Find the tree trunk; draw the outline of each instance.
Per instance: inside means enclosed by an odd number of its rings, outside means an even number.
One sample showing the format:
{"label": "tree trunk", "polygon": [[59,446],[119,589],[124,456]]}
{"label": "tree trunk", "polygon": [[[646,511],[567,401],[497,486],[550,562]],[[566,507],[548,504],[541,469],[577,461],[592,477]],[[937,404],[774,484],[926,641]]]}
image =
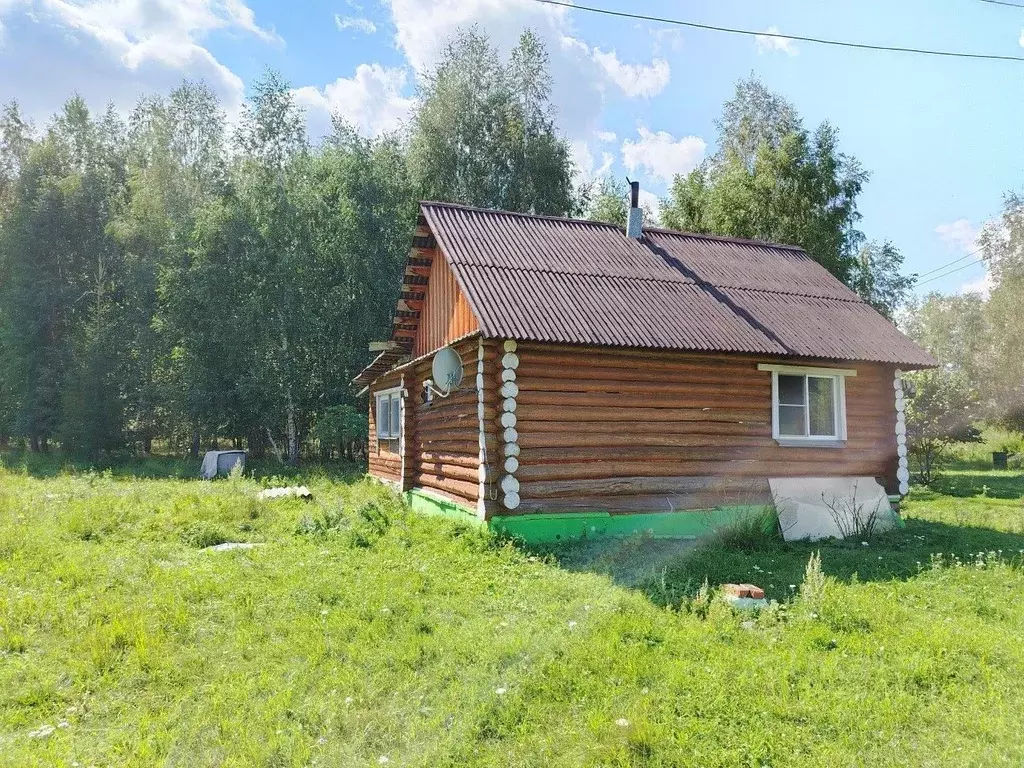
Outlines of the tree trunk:
{"label": "tree trunk", "polygon": [[153,439],[151,435],[146,435],[142,441],[142,451],[145,456],[150,456],[152,452],[152,447]]}
{"label": "tree trunk", "polygon": [[198,458],[200,449],[201,439],[198,427],[194,427],[191,436],[190,455],[193,459]]}
{"label": "tree trunk", "polygon": [[288,463],[294,466],[298,464],[299,456],[299,448],[298,429],[296,415],[296,409],[289,392],[288,402],[286,408],[286,430]]}

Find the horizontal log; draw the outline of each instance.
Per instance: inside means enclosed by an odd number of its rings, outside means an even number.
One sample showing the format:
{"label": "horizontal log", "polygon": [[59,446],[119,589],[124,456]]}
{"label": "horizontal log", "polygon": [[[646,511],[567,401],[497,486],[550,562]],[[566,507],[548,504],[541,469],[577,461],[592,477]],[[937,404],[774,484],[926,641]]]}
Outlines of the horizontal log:
{"label": "horizontal log", "polygon": [[588,422],[601,421],[648,421],[652,422],[671,421],[689,421],[764,424],[770,420],[770,408],[649,408],[637,406],[604,407],[568,406],[546,406],[524,405],[517,408],[517,416],[524,421]]}
{"label": "horizontal log", "polygon": [[427,474],[415,474],[412,478],[412,487],[421,487],[440,492],[445,494],[460,502],[465,502],[475,505],[479,492],[479,482],[469,482],[452,479],[442,478]]}
{"label": "horizontal log", "polygon": [[758,394],[723,394],[711,390],[668,393],[647,392],[636,396],[624,396],[620,393],[590,392],[554,392],[529,390],[524,388],[516,398],[517,406],[536,405],[585,406],[618,408],[631,405],[641,405],[648,408],[690,408],[751,409],[770,413],[771,401],[770,388]]}
{"label": "horizontal log", "polygon": [[676,378],[693,383],[713,384],[718,382],[731,381],[737,383],[754,384],[772,381],[769,373],[760,371],[752,364],[711,367],[688,365],[674,365],[650,367],[640,364],[635,366],[621,365],[601,365],[599,361],[583,358],[556,362],[540,360],[527,355],[516,370],[517,380],[528,382],[534,379],[567,377],[577,380],[636,382],[667,382]]}
{"label": "horizontal log", "polygon": [[479,429],[476,418],[471,421],[467,420],[459,420],[431,425],[425,425],[410,438],[419,446],[425,445],[437,442],[460,442],[466,444],[478,445],[479,437]]}
{"label": "horizontal log", "polygon": [[442,464],[436,463],[421,463],[415,469],[415,477],[431,477],[437,480],[454,480],[475,483],[479,483],[478,469],[475,463],[470,467],[459,466],[452,464]]}
{"label": "horizontal log", "polygon": [[423,471],[431,471],[434,466],[455,466],[476,469],[479,465],[479,454],[474,450],[473,454],[467,453],[456,453],[426,452],[419,455],[416,460],[419,462],[418,467]]}
{"label": "horizontal log", "polygon": [[770,397],[771,391],[770,380],[756,381],[723,380],[717,376],[697,376],[684,378],[674,375],[667,379],[648,381],[629,379],[584,378],[574,372],[564,377],[538,376],[526,376],[516,379],[522,392],[587,392],[633,394],[641,395],[654,394],[687,394],[704,393],[748,397]]}
{"label": "horizontal log", "polygon": [[660,434],[729,435],[771,436],[771,425],[769,421],[740,423],[703,421],[614,421],[600,420],[567,422],[537,421],[524,418],[518,412],[517,430],[525,436],[534,433],[550,433],[557,430],[583,434],[631,434],[635,435]]}
{"label": "horizontal log", "polygon": [[[583,369],[597,377],[631,380],[639,376],[648,380],[667,379],[677,375],[712,376],[722,380],[734,379],[771,380],[771,372],[759,370],[759,360],[734,360],[723,358],[710,361],[689,360],[680,358],[643,359],[631,355],[609,356],[577,355],[560,355],[525,352],[520,355],[520,368],[524,376],[555,376],[561,373],[572,375],[574,371]],[[843,363],[832,365],[825,363],[821,367],[838,367],[855,370],[856,374],[851,379],[863,377],[864,381],[878,382],[887,381],[892,389],[892,377],[868,368],[859,369],[853,364]]]}
{"label": "horizontal log", "polygon": [[[419,452],[452,453],[459,454],[476,454],[479,449],[478,440],[475,436],[472,440],[449,440],[445,439],[421,441],[417,441],[414,447]],[[485,443],[488,451],[496,451],[499,447],[497,440],[492,437],[487,437]]]}
{"label": "horizontal log", "polygon": [[717,476],[623,476],[614,478],[599,478],[546,481],[521,481],[521,493],[524,500],[578,496],[584,497],[653,495],[668,494],[691,494],[701,492],[760,494],[767,484],[766,478],[733,478]]}
{"label": "horizontal log", "polygon": [[[817,461],[765,461],[751,460],[654,462],[632,461],[583,462],[576,463],[527,465],[520,467],[516,474],[519,481],[615,478],[629,476],[701,476],[714,475],[736,477],[790,477],[832,475],[875,476],[885,474],[885,462],[883,457],[854,461],[841,461],[835,457],[836,452],[823,449],[823,457]],[[530,497],[524,491],[524,498]]]}
{"label": "horizontal log", "polygon": [[[475,405],[471,410],[455,409],[448,409],[422,414],[417,417],[417,426],[429,427],[441,424],[449,424],[453,422],[471,422],[478,423],[478,411]],[[484,420],[494,419],[498,411],[492,407],[484,406]]]}
{"label": "horizontal log", "polygon": [[[680,450],[646,446],[590,448],[570,448],[522,449],[519,459],[522,466],[580,462],[644,461],[653,463],[687,461],[713,461],[770,460],[796,462],[808,462],[825,461],[821,448],[781,447],[773,441],[768,441],[760,445],[742,447],[737,445],[694,447]],[[841,462],[880,459],[884,456],[884,452],[876,448],[847,448],[829,449],[828,459]]]}
{"label": "horizontal log", "polygon": [[[580,432],[574,429],[570,430],[537,432],[532,429],[523,429],[518,442],[523,449],[562,448],[590,448],[647,446],[658,448],[689,448],[733,445],[738,446],[758,446],[767,444],[770,439],[770,430],[763,435],[740,435],[718,434],[711,430],[712,434],[683,434],[665,433],[651,430],[642,432],[610,430],[603,433]],[[550,422],[530,424],[547,425],[550,431]]]}

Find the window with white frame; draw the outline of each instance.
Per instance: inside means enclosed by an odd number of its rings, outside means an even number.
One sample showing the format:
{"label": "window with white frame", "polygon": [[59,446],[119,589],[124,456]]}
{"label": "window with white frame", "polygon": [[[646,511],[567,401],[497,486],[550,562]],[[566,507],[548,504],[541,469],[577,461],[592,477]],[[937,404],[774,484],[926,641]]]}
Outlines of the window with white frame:
{"label": "window with white frame", "polygon": [[378,439],[383,440],[399,439],[401,435],[402,424],[401,409],[402,391],[400,387],[375,393],[376,411],[376,431]]}
{"label": "window with white frame", "polygon": [[847,437],[846,429],[845,378],[857,374],[852,370],[848,370],[772,365],[761,365],[758,369],[772,372],[772,411],[773,437],[780,442],[845,441]]}

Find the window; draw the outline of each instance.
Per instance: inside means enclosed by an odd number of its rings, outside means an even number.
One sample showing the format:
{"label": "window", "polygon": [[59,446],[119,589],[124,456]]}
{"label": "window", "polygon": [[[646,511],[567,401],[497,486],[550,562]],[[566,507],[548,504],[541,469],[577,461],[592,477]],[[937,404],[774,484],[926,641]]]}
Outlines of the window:
{"label": "window", "polygon": [[845,378],[857,372],[850,370],[822,369],[775,365],[760,365],[758,369],[772,372],[772,391],[773,437],[782,444],[818,441],[846,441],[845,404]]}
{"label": "window", "polygon": [[400,387],[375,394],[376,402],[376,427],[377,437],[382,440],[399,439],[401,435],[401,407],[402,391]]}

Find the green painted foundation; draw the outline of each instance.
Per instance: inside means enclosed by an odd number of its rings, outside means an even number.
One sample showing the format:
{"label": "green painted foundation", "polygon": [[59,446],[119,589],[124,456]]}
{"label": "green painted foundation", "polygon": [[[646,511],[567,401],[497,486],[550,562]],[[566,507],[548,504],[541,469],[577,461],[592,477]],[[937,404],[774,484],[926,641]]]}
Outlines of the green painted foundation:
{"label": "green painted foundation", "polygon": [[[733,507],[694,511],[611,514],[606,512],[544,513],[492,517],[487,524],[493,531],[507,535],[527,543],[545,543],[584,537],[591,538],[625,537],[644,534],[659,538],[696,538],[735,523],[751,515],[764,515],[766,531],[771,532],[777,528],[777,517],[772,509],[762,506],[738,506]],[[482,525],[483,521],[468,507],[419,489],[413,489],[402,494],[406,503],[417,513],[443,517],[469,524]]]}
{"label": "green painted foundation", "polygon": [[476,512],[465,506],[418,489],[413,489],[402,494],[405,501],[414,511],[424,514],[444,517],[466,523],[479,525],[484,524]]}
{"label": "green painted foundation", "polygon": [[508,535],[527,543],[543,543],[580,538],[597,538],[626,537],[633,535],[648,535],[655,538],[696,538],[734,524],[753,515],[763,516],[766,533],[777,529],[777,516],[771,507],[757,505],[731,507],[692,511],[615,514],[604,512],[554,513],[494,517],[488,522],[491,529]]}
{"label": "green painted foundation", "polygon": [[[766,534],[777,531],[778,519],[774,509],[763,505],[741,505],[706,510],[617,514],[597,511],[591,511],[494,516],[486,523],[490,529],[530,544],[536,544],[583,538],[610,538],[646,535],[656,538],[692,539],[707,535],[753,516],[761,516]],[[475,510],[417,488],[403,493],[405,502],[418,513],[443,517],[472,525],[484,525]],[[895,514],[897,525],[902,528],[905,524],[900,515]]]}

